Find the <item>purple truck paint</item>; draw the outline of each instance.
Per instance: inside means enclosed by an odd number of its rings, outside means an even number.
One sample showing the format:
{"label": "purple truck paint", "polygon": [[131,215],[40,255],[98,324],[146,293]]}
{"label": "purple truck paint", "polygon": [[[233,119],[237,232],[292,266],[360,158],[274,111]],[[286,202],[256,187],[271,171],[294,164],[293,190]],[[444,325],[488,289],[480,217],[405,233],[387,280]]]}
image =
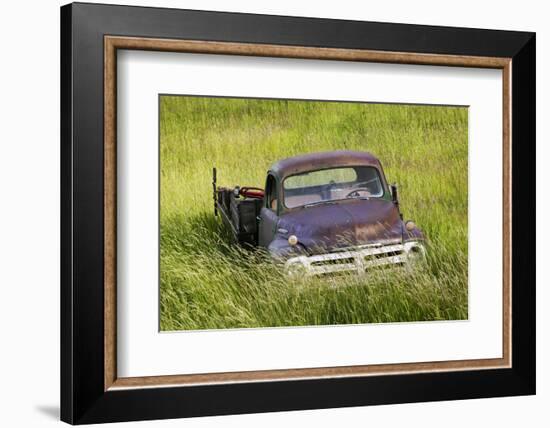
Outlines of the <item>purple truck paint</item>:
{"label": "purple truck paint", "polygon": [[[265,192],[258,192],[251,197],[240,191],[241,187],[229,188],[217,186],[215,168],[213,183],[216,214],[220,214],[224,223],[230,228],[237,242],[244,245],[264,247],[277,260],[284,262],[287,273],[313,275],[353,270],[362,273],[375,266],[391,264],[407,264],[425,256],[424,235],[412,221],[404,221],[399,205],[396,186],[388,186],[381,163],[375,156],[367,152],[351,151],[333,151],[296,156],[278,161],[267,171]],[[285,180],[291,177],[294,182],[290,188]]]}

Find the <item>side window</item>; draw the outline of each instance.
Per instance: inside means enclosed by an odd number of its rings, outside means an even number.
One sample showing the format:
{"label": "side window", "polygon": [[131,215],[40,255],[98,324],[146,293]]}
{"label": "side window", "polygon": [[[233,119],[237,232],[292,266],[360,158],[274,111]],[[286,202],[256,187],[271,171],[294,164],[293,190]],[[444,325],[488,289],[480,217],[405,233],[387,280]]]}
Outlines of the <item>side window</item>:
{"label": "side window", "polygon": [[277,210],[278,199],[276,181],[272,175],[268,175],[266,186],[266,207],[276,212]]}

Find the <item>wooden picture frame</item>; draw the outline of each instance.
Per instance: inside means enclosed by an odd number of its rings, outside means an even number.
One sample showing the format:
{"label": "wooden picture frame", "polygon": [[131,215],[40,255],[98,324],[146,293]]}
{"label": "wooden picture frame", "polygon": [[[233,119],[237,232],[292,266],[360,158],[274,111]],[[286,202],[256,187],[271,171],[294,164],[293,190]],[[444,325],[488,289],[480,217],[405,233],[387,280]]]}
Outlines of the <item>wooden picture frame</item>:
{"label": "wooden picture frame", "polygon": [[[534,250],[535,68],[535,34],[529,33],[360,22],[103,5],[73,4],[61,8],[61,105],[62,275],[61,292],[62,420],[71,423],[88,423],[392,403],[530,394],[535,392],[535,265]],[[455,66],[502,69],[503,77],[503,291],[503,358],[398,364],[355,366],[126,378],[116,376],[116,49],[129,49],[194,53]]]}

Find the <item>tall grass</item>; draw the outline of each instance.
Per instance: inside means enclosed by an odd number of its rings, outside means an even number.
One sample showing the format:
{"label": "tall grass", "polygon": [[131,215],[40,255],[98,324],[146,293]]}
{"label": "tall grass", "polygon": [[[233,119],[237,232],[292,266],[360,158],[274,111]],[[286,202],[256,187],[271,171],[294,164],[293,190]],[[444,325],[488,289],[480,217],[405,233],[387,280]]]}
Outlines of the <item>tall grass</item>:
{"label": "tall grass", "polygon": [[[467,108],[423,106],[162,96],[160,106],[161,202],[161,283],[161,330],[238,328],[463,319],[467,318],[467,152]],[[213,214],[211,175],[213,165],[217,167],[219,184],[230,186],[238,184],[263,187],[267,170],[272,163],[282,158],[305,153],[339,149],[371,151],[381,160],[388,180],[399,184],[401,208],[406,219],[414,219],[429,238],[427,267],[413,272],[403,269],[372,271],[363,276],[351,274],[343,277],[289,281],[261,252],[248,251],[231,244],[231,237]]]}

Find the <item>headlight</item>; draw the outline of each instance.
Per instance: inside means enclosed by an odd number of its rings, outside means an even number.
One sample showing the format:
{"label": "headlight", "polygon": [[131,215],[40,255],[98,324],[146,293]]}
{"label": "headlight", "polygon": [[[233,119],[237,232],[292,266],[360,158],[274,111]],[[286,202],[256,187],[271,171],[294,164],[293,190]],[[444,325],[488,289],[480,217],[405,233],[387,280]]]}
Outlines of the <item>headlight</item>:
{"label": "headlight", "polygon": [[410,220],[406,222],[405,225],[406,228],[409,232],[415,229],[416,228],[416,224],[412,221],[411,222]]}
{"label": "headlight", "polygon": [[288,262],[285,266],[285,271],[288,276],[291,277],[298,279],[307,276],[308,270],[306,266],[301,262],[295,262],[288,264]]}
{"label": "headlight", "polygon": [[294,235],[290,235],[288,239],[288,241],[289,245],[294,246],[298,243],[298,238]]}
{"label": "headlight", "polygon": [[417,244],[411,243],[409,247],[406,249],[407,259],[408,257],[408,262],[412,265],[418,264],[420,262],[425,260],[426,255],[424,246],[420,244]]}

